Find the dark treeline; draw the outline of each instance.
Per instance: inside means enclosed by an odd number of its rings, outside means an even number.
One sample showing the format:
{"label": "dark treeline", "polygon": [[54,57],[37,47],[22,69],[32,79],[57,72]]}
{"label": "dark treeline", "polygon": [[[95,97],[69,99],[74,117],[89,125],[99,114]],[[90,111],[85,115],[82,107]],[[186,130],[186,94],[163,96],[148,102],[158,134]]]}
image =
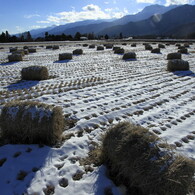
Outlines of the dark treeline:
{"label": "dark treeline", "polygon": [[88,39],[88,40],[101,39],[107,39],[109,38],[108,35],[102,36],[95,36],[94,33],[82,34],[78,32],[73,36],[71,35],[67,35],[63,33],[64,34],[58,35],[52,35],[47,32],[45,32],[45,36],[44,37],[40,37],[36,38],[33,39],[29,31],[21,34],[20,36],[10,35],[7,30],[6,32],[2,32],[0,35],[0,42],[24,42],[41,41],[67,41],[65,40],[74,41]]}

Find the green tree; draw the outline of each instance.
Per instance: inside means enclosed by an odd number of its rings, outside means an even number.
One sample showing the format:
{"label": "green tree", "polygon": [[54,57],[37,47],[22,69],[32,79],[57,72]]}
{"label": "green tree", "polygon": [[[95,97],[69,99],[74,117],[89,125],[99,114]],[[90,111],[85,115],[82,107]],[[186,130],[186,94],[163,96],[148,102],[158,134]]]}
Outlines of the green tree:
{"label": "green tree", "polygon": [[75,40],[80,40],[81,35],[80,32],[77,32],[74,37]]}

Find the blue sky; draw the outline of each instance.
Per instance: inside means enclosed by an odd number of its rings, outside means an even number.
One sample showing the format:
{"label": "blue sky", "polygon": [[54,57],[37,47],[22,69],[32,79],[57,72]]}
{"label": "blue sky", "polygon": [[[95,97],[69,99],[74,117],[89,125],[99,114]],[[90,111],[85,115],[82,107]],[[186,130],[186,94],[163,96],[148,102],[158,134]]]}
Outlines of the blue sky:
{"label": "blue sky", "polygon": [[7,30],[10,34],[23,32],[28,30],[50,26],[55,25],[59,25],[68,23],[78,21],[89,19],[104,19],[119,18],[125,15],[132,14],[136,13],[140,11],[146,6],[154,4],[158,4],[167,6],[171,4],[191,4],[195,5],[195,0],[0,0],[0,19],[1,17],[0,26],[0,33]]}

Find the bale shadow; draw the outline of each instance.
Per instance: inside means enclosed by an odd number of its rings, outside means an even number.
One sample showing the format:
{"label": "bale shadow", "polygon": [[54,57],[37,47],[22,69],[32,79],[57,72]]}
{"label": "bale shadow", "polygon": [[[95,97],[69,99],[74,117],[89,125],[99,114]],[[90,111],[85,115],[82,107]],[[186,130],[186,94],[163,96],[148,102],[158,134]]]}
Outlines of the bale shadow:
{"label": "bale shadow", "polygon": [[40,81],[36,80],[38,81],[28,80],[20,80],[16,82],[11,84],[8,86],[7,87],[7,88],[9,91],[16,90],[28,89],[32,87],[37,85]]}
{"label": "bale shadow", "polygon": [[177,71],[173,72],[174,75],[179,76],[186,76],[195,77],[195,73],[194,72],[189,70],[190,71]]}
{"label": "bale shadow", "polygon": [[16,62],[4,62],[0,64],[0,66],[15,65],[14,64],[18,63],[18,61],[14,61]]}
{"label": "bale shadow", "polygon": [[67,63],[73,60],[67,60],[69,59],[65,60],[58,60],[53,62],[56,63]]}

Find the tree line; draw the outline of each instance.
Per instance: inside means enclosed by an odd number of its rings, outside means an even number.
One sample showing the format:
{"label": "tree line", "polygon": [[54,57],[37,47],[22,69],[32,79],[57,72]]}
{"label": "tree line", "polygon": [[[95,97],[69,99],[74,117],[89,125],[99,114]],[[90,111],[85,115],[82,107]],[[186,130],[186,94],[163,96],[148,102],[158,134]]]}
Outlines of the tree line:
{"label": "tree line", "polygon": [[42,41],[67,41],[65,40],[73,41],[82,40],[83,37],[89,39],[87,40],[102,39],[109,39],[109,36],[107,35],[101,35],[95,36],[94,33],[90,33],[82,34],[79,32],[75,33],[75,35],[74,36],[70,35],[67,35],[63,33],[60,35],[56,35],[50,34],[47,32],[45,32],[45,36],[44,37],[32,38],[31,33],[28,31],[18,36],[14,35],[10,35],[8,31],[4,32],[3,31],[0,35],[0,42],[25,42]]}

